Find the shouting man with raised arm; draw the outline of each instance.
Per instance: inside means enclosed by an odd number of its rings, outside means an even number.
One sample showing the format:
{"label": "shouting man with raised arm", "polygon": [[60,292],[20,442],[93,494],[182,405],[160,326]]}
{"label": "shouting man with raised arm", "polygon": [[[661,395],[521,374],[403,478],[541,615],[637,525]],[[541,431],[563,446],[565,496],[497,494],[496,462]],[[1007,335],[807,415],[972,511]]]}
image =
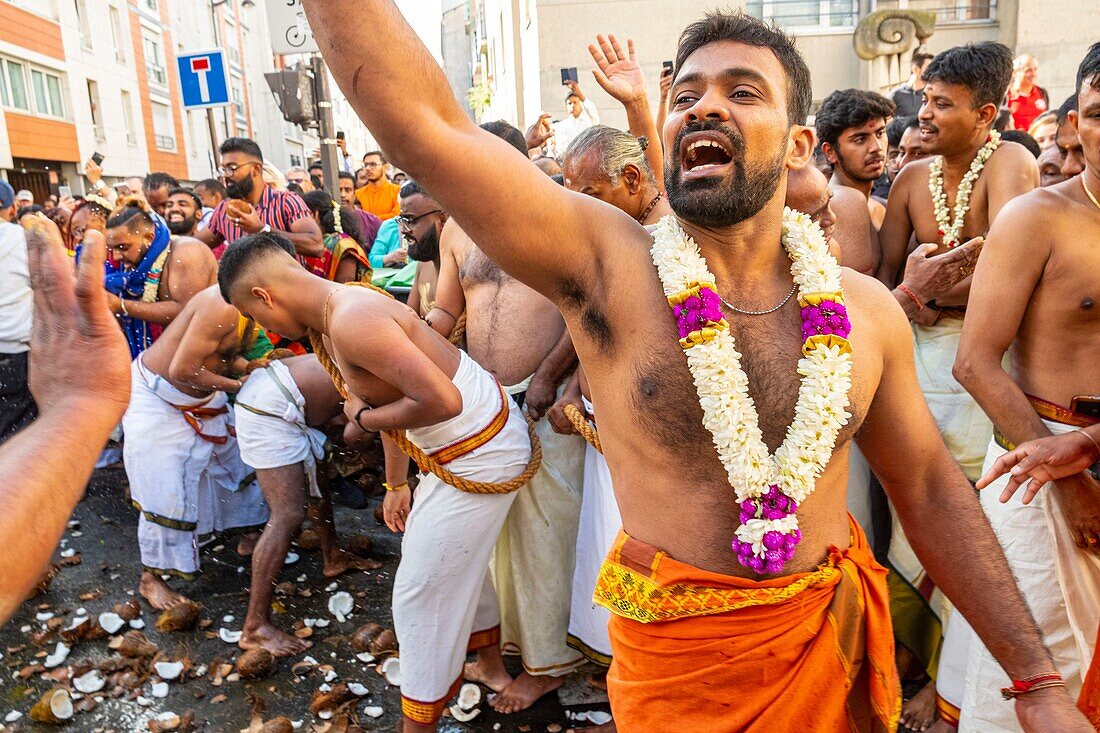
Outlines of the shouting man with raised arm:
{"label": "shouting man with raised arm", "polygon": [[[521,413],[494,378],[422,321],[410,307],[370,288],[341,285],[308,273],[294,262],[290,243],[280,235],[260,234],[243,239],[227,251],[218,274],[223,296],[266,327],[295,340],[309,335],[319,359],[345,396],[346,440],[354,444],[368,431],[386,431],[381,438],[387,452],[386,521],[391,528],[405,531],[401,561],[393,583],[394,627],[401,647],[402,705],[405,731],[434,731],[446,701],[457,692],[467,651],[499,642],[499,611],[488,565],[493,547],[519,487],[538,467]],[[406,460],[394,451],[394,431],[403,431],[406,440],[425,454],[417,460],[435,472],[422,477],[411,514]]]}
{"label": "shouting man with raised arm", "polygon": [[[1009,203],[994,222],[971,289],[968,313],[954,372],[992,420],[997,431],[988,447],[986,470],[1015,444],[1100,423],[1100,371],[1100,323],[1096,311],[1100,227],[1100,43],[1092,46],[1078,73],[1079,112],[1070,113],[1084,148],[1085,172],[1070,180],[1020,196]],[[1096,643],[1096,630],[1100,624],[1100,483],[1086,470],[1061,479],[1031,504],[998,502],[1001,487],[983,492],[980,498],[1056,664],[1072,694],[1077,694]],[[966,670],[966,688],[960,729],[990,733],[1017,731],[1017,727],[991,690],[1007,678],[977,639],[972,639]],[[1011,370],[1002,366],[1006,352],[1012,353]]]}
{"label": "shouting man with raised arm", "polygon": [[[1012,588],[1012,574],[968,484],[940,439],[915,379],[908,325],[891,296],[876,281],[836,267],[817,228],[805,216],[783,213],[787,171],[811,163],[814,132],[804,125],[811,101],[810,72],[789,37],[750,16],[717,12],[688,27],[681,38],[665,127],[666,187],[674,213],[651,235],[629,216],[602,202],[560,188],[466,118],[439,69],[391,0],[306,0],[305,9],[335,77],[365,122],[400,165],[430,188],[464,229],[504,270],[551,298],[565,316],[600,412],[600,434],[625,526],[602,570],[596,597],[614,613],[609,631],[615,659],[607,682],[616,720],[623,731],[664,731],[672,719],[684,730],[894,730],[901,710],[883,574],[844,508],[849,446],[854,436],[893,500],[924,561],[1020,687],[1055,671],[1022,598],[1009,589],[994,600],[976,587]],[[1026,730],[1083,733],[1091,729],[1053,677],[1044,687],[1015,697]],[[356,28],[372,27],[377,41],[364,49]]]}

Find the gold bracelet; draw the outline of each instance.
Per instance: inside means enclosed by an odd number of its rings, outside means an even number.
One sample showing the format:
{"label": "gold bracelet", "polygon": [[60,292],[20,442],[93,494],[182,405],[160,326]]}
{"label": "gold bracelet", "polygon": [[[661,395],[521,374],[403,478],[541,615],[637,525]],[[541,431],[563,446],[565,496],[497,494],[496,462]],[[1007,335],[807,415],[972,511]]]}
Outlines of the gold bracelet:
{"label": "gold bracelet", "polygon": [[1097,452],[1098,456],[1100,456],[1100,443],[1083,428],[1078,428],[1074,431],[1081,434],[1092,443]]}
{"label": "gold bracelet", "polygon": [[384,481],[383,484],[384,489],[388,492],[396,491],[400,491],[409,488],[409,484],[406,482],[396,486],[392,486]]}

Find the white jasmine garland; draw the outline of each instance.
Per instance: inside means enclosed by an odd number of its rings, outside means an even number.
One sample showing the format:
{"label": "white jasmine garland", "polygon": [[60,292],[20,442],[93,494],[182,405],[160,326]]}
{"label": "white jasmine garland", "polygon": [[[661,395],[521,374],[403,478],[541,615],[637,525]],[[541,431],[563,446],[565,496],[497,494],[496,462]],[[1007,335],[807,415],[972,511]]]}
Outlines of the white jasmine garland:
{"label": "white jasmine garland", "polygon": [[1000,133],[993,129],[985,143],[977,152],[968,171],[960,182],[956,196],[953,220],[947,204],[947,197],[944,187],[943,169],[944,161],[943,156],[935,156],[930,164],[929,171],[929,190],[932,197],[935,217],[943,245],[949,248],[958,246],[966,215],[970,207],[970,199],[974,184],[978,179],[988,160],[999,146],[1001,138]]}
{"label": "white jasmine garland", "polygon": [[[781,445],[773,456],[764,442],[755,405],[748,391],[748,382],[733,335],[726,329],[684,350],[703,410],[703,419],[739,503],[764,496],[773,485],[799,504],[811,495],[832,454],[839,431],[847,423],[852,361],[850,348],[818,341],[812,342],[796,367],[801,380],[794,418]],[[784,209],[783,245],[792,261],[791,272],[802,299],[813,294],[841,294],[841,269],[831,254],[819,227],[804,214]],[[697,246],[670,215],[657,224],[651,254],[667,297],[675,296],[697,284],[717,292],[714,278]],[[755,556],[764,557],[763,537],[767,532],[793,533],[798,527],[795,514],[779,519],[751,519],[737,529],[737,539],[752,544]]]}

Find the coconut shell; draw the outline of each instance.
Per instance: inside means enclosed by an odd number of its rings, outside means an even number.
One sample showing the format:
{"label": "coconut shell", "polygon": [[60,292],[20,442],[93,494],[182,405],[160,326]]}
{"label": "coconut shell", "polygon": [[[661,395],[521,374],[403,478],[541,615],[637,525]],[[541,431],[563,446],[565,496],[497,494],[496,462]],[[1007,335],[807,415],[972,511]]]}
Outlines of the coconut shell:
{"label": "coconut shell", "polygon": [[293,733],[294,730],[292,722],[286,717],[278,717],[268,721],[259,729],[259,733]]}
{"label": "coconut shell", "polygon": [[394,631],[385,628],[369,645],[368,651],[377,656],[381,656],[394,653],[398,648],[398,642]]}
{"label": "coconut shell", "polygon": [[159,647],[155,644],[149,641],[141,631],[136,630],[132,630],[125,633],[120,639],[117,651],[124,656],[132,658],[153,658],[159,651]]}
{"label": "coconut shell", "polygon": [[238,217],[245,216],[252,213],[253,209],[252,205],[247,201],[239,199],[227,199],[226,206],[228,213],[233,217]]}
{"label": "coconut shell", "polygon": [[365,557],[371,554],[373,547],[373,542],[370,537],[362,535],[352,535],[348,540],[348,549],[355,554],[360,556]]}
{"label": "coconut shell", "polygon": [[358,652],[367,652],[371,651],[371,646],[374,641],[384,630],[379,624],[371,623],[360,627],[352,634],[351,641],[351,646]]}
{"label": "coconut shell", "polygon": [[242,679],[261,679],[270,675],[274,670],[276,663],[274,655],[265,648],[257,648],[243,653],[237,661],[236,668]]}
{"label": "coconut shell", "polygon": [[74,628],[61,631],[61,637],[70,646],[80,641],[94,641],[107,638],[108,634],[99,624],[95,618],[87,618],[89,619]]}
{"label": "coconut shell", "polygon": [[60,566],[54,563],[52,563],[46,567],[35,586],[27,596],[26,600],[32,599],[46,592],[50,586],[54,578],[60,571]]}
{"label": "coconut shell", "polygon": [[142,612],[140,604],[136,598],[130,598],[128,601],[115,604],[113,611],[115,613],[124,620],[131,621],[140,617]]}
{"label": "coconut shell", "polygon": [[331,688],[328,692],[323,692],[319,691],[315,692],[311,701],[310,708],[311,712],[316,715],[325,710],[335,710],[348,701],[358,699],[350,690],[346,683],[339,683]]}
{"label": "coconut shell", "polygon": [[193,628],[199,619],[201,608],[197,603],[189,600],[166,609],[157,620],[155,626],[158,631],[163,633],[189,630]]}
{"label": "coconut shell", "polygon": [[[61,725],[71,718],[73,713],[70,693],[64,688],[54,688],[42,695],[29,712],[29,717],[36,722],[54,725]],[[62,715],[67,704],[67,716]]]}
{"label": "coconut shell", "polygon": [[317,550],[320,546],[320,536],[316,529],[310,528],[301,531],[295,541],[299,548],[306,550]]}

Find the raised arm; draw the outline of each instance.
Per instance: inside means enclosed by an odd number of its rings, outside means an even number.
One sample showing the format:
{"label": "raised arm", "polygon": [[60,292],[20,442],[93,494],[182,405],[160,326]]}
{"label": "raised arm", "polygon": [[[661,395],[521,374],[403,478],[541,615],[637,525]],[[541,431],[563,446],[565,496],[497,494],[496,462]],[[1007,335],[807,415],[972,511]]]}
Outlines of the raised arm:
{"label": "raised arm", "polygon": [[590,44],[588,50],[598,67],[592,71],[598,84],[610,95],[622,104],[627,114],[628,127],[631,134],[639,138],[645,137],[648,144],[645,154],[656,179],[659,190],[664,191],[663,154],[660,134],[652,113],[646,89],[645,77],[636,59],[633,39],[627,39],[627,50],[625,54],[615,35],[597,35],[597,44]]}
{"label": "raised arm", "polygon": [[[422,183],[484,251],[508,273],[554,299],[562,299],[563,284],[586,291],[597,270],[586,265],[600,256],[600,243],[629,239],[631,219],[590,197],[571,193],[554,183],[506,142],[478,128],[458,105],[442,71],[391,0],[304,0],[304,7],[323,53],[339,86],[393,163]],[[363,44],[363,28],[371,29],[371,42]]]}

